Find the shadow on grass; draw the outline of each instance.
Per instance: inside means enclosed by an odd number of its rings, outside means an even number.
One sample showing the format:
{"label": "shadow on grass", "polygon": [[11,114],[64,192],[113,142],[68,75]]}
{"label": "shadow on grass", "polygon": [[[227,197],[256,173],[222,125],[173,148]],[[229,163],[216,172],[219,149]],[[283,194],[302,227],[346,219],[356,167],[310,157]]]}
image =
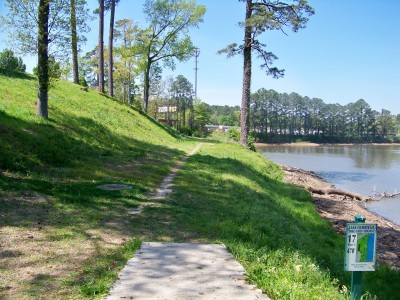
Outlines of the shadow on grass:
{"label": "shadow on grass", "polygon": [[[172,136],[177,139],[181,139],[184,137],[183,136],[179,134],[176,130],[159,122],[150,116],[144,111],[143,110],[133,106],[129,106],[129,108],[137,112],[159,128],[167,132]],[[112,97],[106,94],[100,93],[98,94],[116,103],[123,105],[125,105],[115,98]]]}
{"label": "shadow on grass", "polygon": [[[90,249],[95,249],[92,257],[88,258],[79,268],[92,268],[87,272],[74,276],[74,282],[82,282],[82,289],[102,291],[111,284],[107,272],[115,259],[119,259],[119,252],[122,244],[127,243],[122,237],[128,238],[134,235],[129,212],[146,199],[146,192],[156,186],[185,152],[155,143],[138,140],[131,136],[116,134],[103,125],[90,118],[78,117],[59,111],[54,106],[52,114],[55,119],[25,121],[0,110],[0,228],[7,228],[18,235],[24,234],[21,240],[15,241],[13,237],[5,237],[8,246],[11,242],[16,249],[27,247],[24,244],[32,242],[41,254],[49,252],[44,245],[62,245],[61,248],[74,242],[87,244]],[[50,261],[30,261],[26,253],[12,251],[7,247],[0,250],[0,260],[27,261],[26,268],[33,268],[59,261],[65,267],[70,267],[64,257],[53,254]],[[25,281],[26,285],[17,287],[32,294],[41,293],[53,295],[60,286],[60,276],[66,276],[68,271],[63,270],[54,280],[47,291],[48,282],[39,275],[31,281]],[[98,189],[97,186],[112,183],[125,183],[133,188],[129,190],[109,191]],[[5,272],[17,272],[21,270],[18,265],[5,266]],[[105,261],[106,267],[99,266],[96,257]],[[8,290],[0,291],[0,297],[7,296]],[[98,286],[92,277],[99,278],[102,283]],[[34,238],[30,239],[26,232],[34,232]],[[105,251],[109,247],[114,247],[115,251]],[[64,249],[69,254],[72,249]],[[119,266],[125,262],[119,261]]]}
{"label": "shadow on grass", "polygon": [[[45,261],[38,260],[30,261],[26,252],[11,251],[6,247],[0,250],[0,260],[10,260],[24,262],[23,269],[18,265],[5,266],[5,272],[19,272],[25,268],[34,268],[55,262],[61,262],[62,272],[55,274],[49,269],[50,275],[45,275],[53,278],[55,282],[50,284],[40,276],[31,280],[24,281],[23,289],[31,295],[54,295],[60,286],[67,284],[62,282],[71,270],[70,263],[65,262],[65,253],[71,255],[70,243],[85,243],[91,250],[90,258],[83,252],[79,256],[87,257],[82,264],[74,267],[84,271],[73,272],[70,277],[70,286],[78,287],[85,298],[90,299],[95,295],[104,294],[116,278],[118,271],[137,248],[127,250],[123,246],[135,233],[135,228],[131,226],[132,218],[128,213],[146,199],[145,195],[150,185],[156,185],[162,174],[156,169],[151,171],[157,174],[147,174],[147,179],[142,175],[143,183],[137,178],[131,178],[132,173],[126,174],[118,174],[114,177],[98,178],[96,183],[89,180],[66,178],[56,178],[49,176],[20,176],[7,172],[0,174],[0,228],[8,228],[19,235],[24,232],[33,232],[35,238],[29,239],[26,234],[13,244],[13,248],[23,247],[27,243],[32,243],[40,255],[48,256],[49,250],[46,245],[52,246],[62,250],[60,254],[52,253],[50,259]],[[133,188],[129,190],[109,191],[98,189],[98,184],[122,181]],[[9,239],[1,236],[0,240],[8,245],[14,241],[12,235]],[[0,289],[0,297],[6,297],[9,291]]]}
{"label": "shadow on grass", "polygon": [[[209,155],[198,154],[191,157],[176,178],[175,191],[168,200],[161,201],[162,206],[149,208],[145,212],[134,224],[148,240],[172,240],[178,242],[190,241],[205,242],[223,242],[236,257],[246,265],[250,271],[249,278],[258,282],[259,286],[264,287],[272,282],[271,276],[276,276],[272,270],[286,264],[295,264],[296,253],[317,264],[321,270],[325,270],[331,279],[338,278],[341,284],[350,285],[349,273],[343,272],[344,250],[344,239],[335,233],[328,222],[321,219],[315,210],[310,195],[305,191],[282,183],[271,171],[274,165],[257,166],[230,158],[219,158]],[[383,299],[393,299],[400,293],[397,283],[400,278],[400,273],[392,271],[385,275],[387,282],[378,279],[388,271],[382,270],[369,275],[365,289]],[[371,278],[376,278],[380,286],[373,285]],[[299,279],[298,284],[304,284],[309,278]],[[275,257],[277,253],[282,253],[280,260]],[[291,287],[287,285],[286,291],[290,291]],[[292,265],[291,270],[297,276]],[[309,288],[313,289],[311,280]],[[277,298],[277,294],[271,296]]]}
{"label": "shadow on grass", "polygon": [[49,167],[64,167],[70,165],[73,160],[78,159],[81,154],[82,150],[77,153],[74,150],[85,147],[87,152],[96,155],[98,150],[92,146],[79,141],[73,137],[72,129],[69,133],[64,132],[49,122],[45,123],[27,122],[9,115],[4,112],[0,111],[0,117],[2,129],[0,133],[2,141],[0,148],[0,165],[2,169],[6,169],[12,171],[22,171],[33,170],[44,166]]}
{"label": "shadow on grass", "polygon": [[[187,222],[188,228],[195,226],[195,231],[199,238],[226,239],[233,241],[238,239],[247,244],[251,244],[255,250],[266,246],[272,249],[276,249],[282,246],[309,253],[314,252],[315,256],[321,256],[320,263],[327,266],[332,258],[325,255],[321,250],[321,241],[324,246],[336,245],[338,238],[327,222],[317,220],[318,216],[314,214],[312,202],[307,192],[299,189],[290,187],[278,180],[269,177],[265,174],[237,160],[229,158],[220,159],[210,156],[196,155],[189,160],[177,179],[178,185],[172,199],[168,204],[178,212],[180,221]],[[229,179],[224,179],[221,175],[237,175],[250,181],[244,183]],[[320,233],[318,246],[311,241]],[[336,254],[343,256],[341,248]],[[229,223],[236,224],[229,227]],[[190,222],[195,219],[199,222]]]}
{"label": "shadow on grass", "polygon": [[163,130],[167,131],[170,135],[177,139],[183,139],[183,136],[181,135],[175,130],[169,126],[163,124],[157,121],[153,118],[143,111],[133,107],[131,108],[137,111],[148,120],[155,125]]}
{"label": "shadow on grass", "polygon": [[[141,242],[138,240],[133,239],[124,245],[124,247],[113,250],[111,253],[98,252],[96,256],[96,264],[87,267],[82,276],[67,281],[66,285],[79,287],[81,294],[89,299],[96,298],[100,295],[105,295],[110,288],[111,284],[117,280],[119,271],[125,266],[126,261],[130,259],[135,251],[140,248]],[[111,256],[113,260],[109,260]]]}
{"label": "shadow on grass", "polygon": [[[130,208],[138,206],[143,199],[143,188],[138,187],[124,191],[106,191],[97,189],[95,184],[88,182],[72,183],[68,184],[60,183],[54,183],[43,180],[31,179],[21,179],[17,182],[12,178],[3,177],[0,180],[3,190],[0,200],[2,211],[2,217],[0,221],[0,226],[10,226],[14,228],[35,228],[48,227],[54,229],[65,229],[74,234],[83,234],[91,229],[106,228],[126,233],[125,220],[129,219],[127,212]],[[56,234],[53,238],[68,238],[68,234],[64,236]],[[6,253],[0,253],[0,255],[6,255]]]}
{"label": "shadow on grass", "polygon": [[37,80],[37,78],[29,74],[21,72],[12,71],[0,68],[0,74],[4,75],[11,78],[25,79],[30,80]]}
{"label": "shadow on grass", "polygon": [[111,157],[120,159],[134,159],[146,156],[149,153],[156,153],[160,155],[160,162],[163,158],[183,156],[184,152],[137,140],[133,138],[119,136],[113,133],[106,127],[88,118],[70,116],[57,111],[58,121],[50,121],[43,123],[27,122],[9,115],[4,112],[0,111],[0,136],[2,140],[0,147],[0,168],[15,171],[39,170],[50,167],[66,167],[89,161],[100,161],[105,157]]}

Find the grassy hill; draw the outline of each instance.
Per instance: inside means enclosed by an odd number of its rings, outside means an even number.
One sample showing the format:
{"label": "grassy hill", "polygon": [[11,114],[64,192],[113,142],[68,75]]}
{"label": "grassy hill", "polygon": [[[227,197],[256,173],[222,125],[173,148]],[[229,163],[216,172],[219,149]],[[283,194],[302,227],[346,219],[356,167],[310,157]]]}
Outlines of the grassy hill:
{"label": "grassy hill", "polygon": [[[82,287],[88,289],[83,295],[91,294],[91,285],[84,282],[92,280],[96,272],[103,272],[101,259],[105,256],[106,271],[113,261],[121,265],[123,259],[115,259],[127,251],[131,253],[138,243],[130,242],[133,237],[128,210],[137,206],[146,198],[146,192],[155,188],[162,178],[167,175],[175,162],[194,146],[195,142],[187,141],[165,129],[153,120],[132,109],[94,91],[84,92],[79,86],[63,81],[55,82],[49,94],[49,121],[35,117],[36,78],[18,73],[2,73],[0,77],[0,208],[1,245],[0,266],[0,296],[14,295],[15,299],[34,298],[46,292],[49,299],[69,297],[75,298],[82,294]],[[104,191],[95,187],[105,184],[127,184],[134,187],[130,190],[118,191]],[[101,282],[95,282],[94,293],[105,292]],[[97,266],[97,270],[88,271],[85,266]],[[85,271],[91,275],[85,280]]]}
{"label": "grassy hill", "polygon": [[[0,72],[0,299],[79,299],[98,298],[106,293],[122,266],[143,241],[208,242],[224,243],[248,271],[248,280],[255,283],[274,299],[346,299],[348,295],[343,285],[349,285],[351,279],[343,271],[344,239],[333,231],[330,224],[319,217],[307,192],[282,183],[280,169],[257,153],[248,151],[237,145],[215,141],[205,141],[199,153],[189,158],[175,180],[174,193],[167,199],[145,207],[141,215],[129,214],[136,206],[148,203],[148,195],[170,171],[173,165],[197,144],[198,140],[182,138],[139,112],[94,91],[84,92],[79,86],[63,81],[55,82],[49,96],[49,121],[35,117],[36,79],[28,75]],[[365,276],[364,288],[381,299],[394,299],[399,293],[400,273],[382,267],[378,272]],[[128,184],[132,189],[117,191],[98,190],[99,184]]]}

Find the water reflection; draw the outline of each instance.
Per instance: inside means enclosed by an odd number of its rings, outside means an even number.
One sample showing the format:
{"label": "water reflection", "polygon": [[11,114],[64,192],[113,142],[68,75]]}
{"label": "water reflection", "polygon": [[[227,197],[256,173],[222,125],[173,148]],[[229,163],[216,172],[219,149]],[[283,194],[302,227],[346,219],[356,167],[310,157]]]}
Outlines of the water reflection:
{"label": "water reflection", "polygon": [[371,145],[366,145],[362,146],[354,146],[349,153],[351,158],[355,161],[355,167],[360,168],[365,168],[388,169],[394,167],[394,166],[399,167],[400,165],[400,150],[399,146],[387,146],[379,145],[381,146]]}
{"label": "water reflection", "polygon": [[[303,169],[316,172],[340,189],[352,191],[367,196],[384,192],[393,194],[400,190],[399,170],[400,166],[400,145],[356,145],[352,146],[344,145],[345,146],[338,145],[336,146],[271,146],[263,147],[261,150],[266,157],[278,163]],[[400,197],[379,202],[368,204],[368,208],[400,224]]]}
{"label": "water reflection", "polygon": [[278,146],[269,146],[264,148],[266,153],[283,153],[287,154],[310,155],[338,156],[351,158],[353,160],[355,168],[378,169],[386,169],[394,167],[400,167],[400,145],[355,145],[353,146]]}
{"label": "water reflection", "polygon": [[371,179],[377,175],[375,175],[363,172],[344,172],[334,171],[330,172],[324,171],[326,172],[319,172],[320,176],[327,181],[332,182],[339,184],[343,183],[347,181],[358,182],[363,181],[367,179]]}

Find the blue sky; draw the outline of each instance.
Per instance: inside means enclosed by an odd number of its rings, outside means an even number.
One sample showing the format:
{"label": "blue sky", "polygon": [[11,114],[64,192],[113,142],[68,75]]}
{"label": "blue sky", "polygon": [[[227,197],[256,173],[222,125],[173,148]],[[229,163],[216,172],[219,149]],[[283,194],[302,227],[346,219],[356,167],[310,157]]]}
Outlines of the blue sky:
{"label": "blue sky", "polygon": [[[262,88],[273,89],[279,92],[296,92],[303,96],[319,98],[328,103],[338,103],[342,105],[362,99],[368,102],[374,110],[387,109],[394,114],[400,114],[400,35],[399,31],[400,25],[400,1],[396,0],[308,0],[315,9],[317,13],[310,18],[306,28],[296,33],[287,30],[287,36],[280,32],[267,32],[260,38],[279,59],[274,64],[280,68],[285,69],[285,77],[280,79],[268,78],[259,67],[260,61],[253,60],[252,92]],[[242,78],[242,57],[229,58],[216,54],[218,50],[233,42],[242,42],[244,30],[237,25],[244,17],[244,3],[236,0],[197,0],[197,3],[206,5],[207,11],[204,21],[198,29],[191,30],[192,39],[195,45],[200,48],[198,79],[198,96],[206,103],[224,105],[240,105]],[[131,18],[145,26],[142,10],[144,1],[121,0],[116,10],[116,19]],[[175,76],[182,74],[194,83],[194,59],[178,64],[175,71],[165,70],[163,74]],[[93,29],[89,34],[85,50],[93,49],[96,43],[98,25],[96,20],[91,23]],[[29,70],[35,63],[33,59],[25,58]],[[97,0],[88,0],[91,10],[96,6]],[[6,47],[3,35],[1,39],[0,49]]]}

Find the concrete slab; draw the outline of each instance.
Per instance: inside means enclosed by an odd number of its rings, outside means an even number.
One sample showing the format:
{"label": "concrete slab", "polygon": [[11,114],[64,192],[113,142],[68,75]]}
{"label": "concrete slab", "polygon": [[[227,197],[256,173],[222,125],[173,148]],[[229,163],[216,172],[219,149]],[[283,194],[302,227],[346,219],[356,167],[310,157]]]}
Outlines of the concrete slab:
{"label": "concrete slab", "polygon": [[98,186],[96,187],[99,189],[107,190],[111,191],[126,190],[131,190],[132,188],[132,186],[124,184],[107,184]]}
{"label": "concrete slab", "polygon": [[106,300],[127,299],[237,299],[243,300],[252,299],[270,299],[254,286],[246,283],[244,279],[244,269],[226,249],[224,245],[211,244],[169,243],[143,243],[141,247],[120,273],[118,279]]}

